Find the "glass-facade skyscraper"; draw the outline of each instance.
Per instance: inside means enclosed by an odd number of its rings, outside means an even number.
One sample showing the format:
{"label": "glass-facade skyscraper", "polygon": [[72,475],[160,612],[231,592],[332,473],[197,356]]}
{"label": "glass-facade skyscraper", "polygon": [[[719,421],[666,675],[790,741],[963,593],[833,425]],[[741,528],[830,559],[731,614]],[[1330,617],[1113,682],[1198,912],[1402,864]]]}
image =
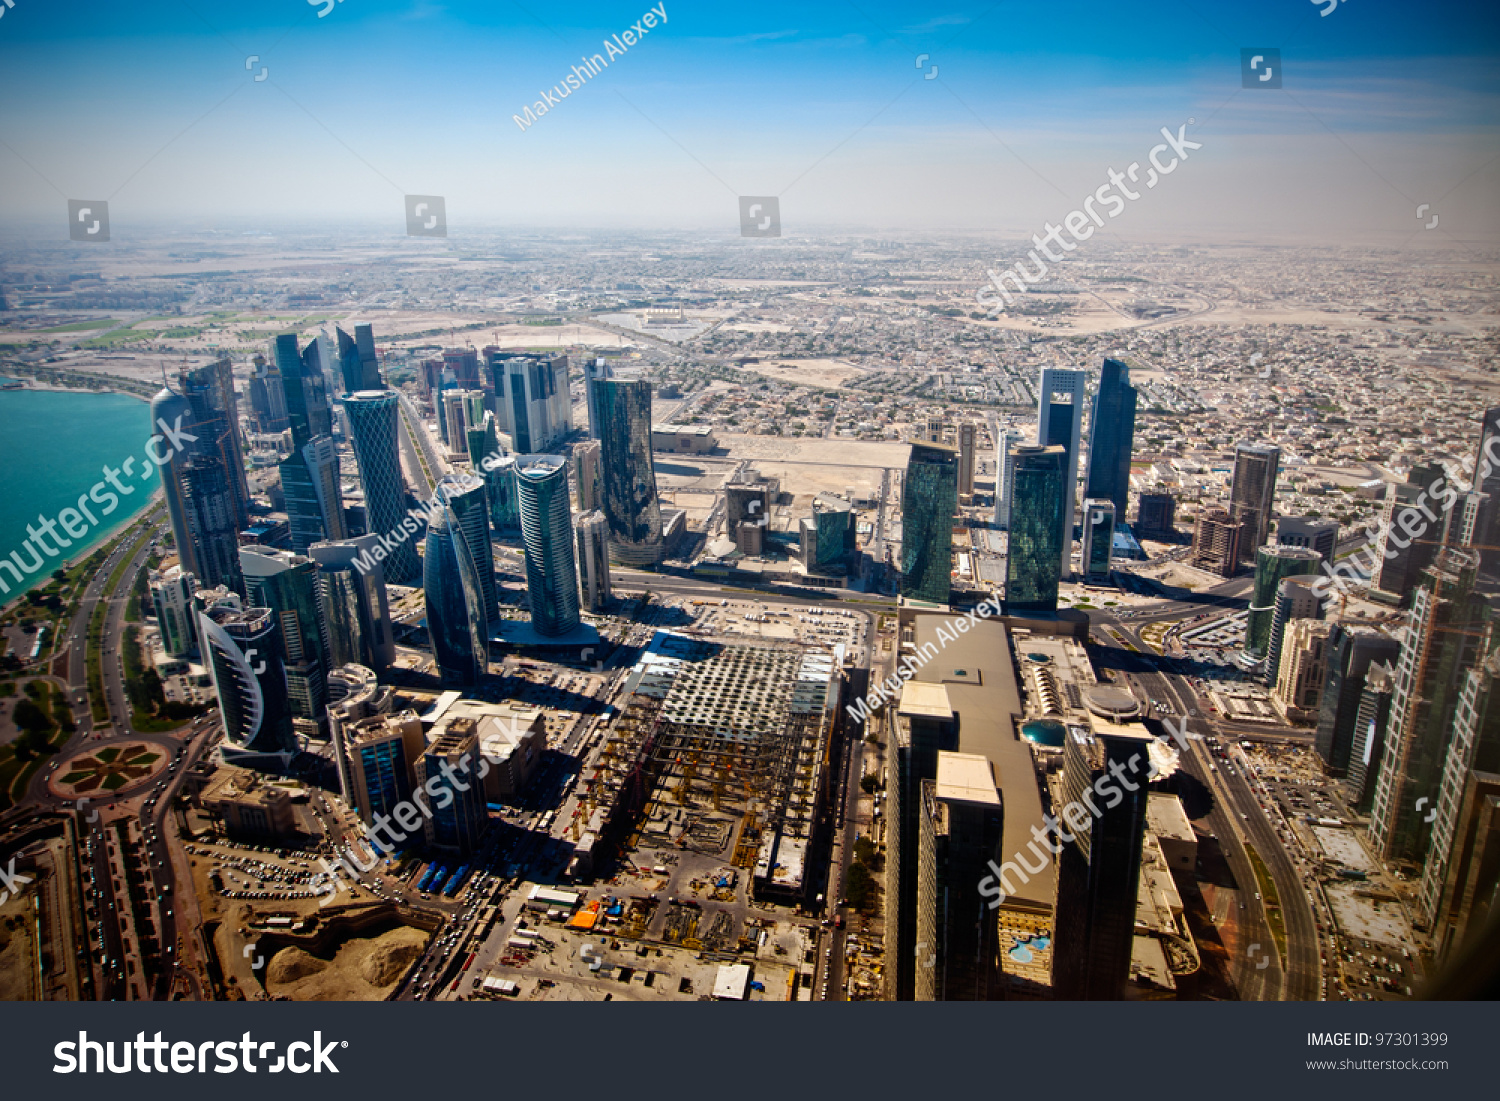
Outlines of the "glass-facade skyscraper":
{"label": "glass-facade skyscraper", "polygon": [[488,670],[488,641],[489,628],[479,570],[457,516],[449,506],[434,507],[427,529],[423,567],[427,626],[441,678],[445,684],[474,685]]}
{"label": "glass-facade skyscraper", "polygon": [[[1240,545],[1239,556],[1241,562],[1255,561],[1257,549],[1267,544],[1273,512],[1281,449],[1275,446],[1242,444],[1237,447],[1230,499],[1230,515],[1233,520],[1245,522],[1247,526]],[[1271,595],[1274,600],[1274,588]]]}
{"label": "glass-facade skyscraper", "polygon": [[1067,504],[1069,483],[1066,450],[1060,446],[1015,445],[1009,455],[1012,488],[1004,606],[1008,613],[1055,613],[1060,582],[1060,545],[1063,529],[1061,517],[1072,510]]}
{"label": "glass-facade skyscraper", "polygon": [[1259,661],[1268,655],[1277,598],[1282,580],[1318,572],[1321,558],[1317,551],[1310,548],[1284,545],[1265,545],[1257,548],[1255,578],[1246,626],[1246,654]]}
{"label": "glass-facade skyscraper", "polygon": [[363,390],[344,397],[343,404],[348,420],[365,500],[368,532],[376,536],[395,533],[391,540],[399,544],[389,550],[383,564],[388,579],[393,583],[407,585],[416,583],[419,573],[416,550],[411,537],[399,530],[406,515],[406,492],[398,452],[399,412],[397,394],[388,390]]}
{"label": "glass-facade skyscraper", "polygon": [[665,551],[651,444],[652,391],[649,381],[603,380],[594,383],[600,420],[601,504],[610,528],[610,552],[615,561],[625,565],[644,566],[659,564]]}
{"label": "glass-facade skyscraper", "polygon": [[283,670],[281,638],[274,614],[269,608],[241,608],[226,604],[208,609],[199,615],[199,632],[204,660],[212,675],[227,741],[222,751],[225,759],[244,763],[244,758],[265,755],[291,755],[296,749],[286,678]]}
{"label": "glass-facade skyscraper", "polygon": [[1088,472],[1085,493],[1088,498],[1104,498],[1113,502],[1116,516],[1122,519],[1127,515],[1127,508],[1137,400],[1137,391],[1129,382],[1129,368],[1120,360],[1105,358],[1093,407],[1090,427]]}
{"label": "glass-facade skyscraper", "polygon": [[1112,547],[1117,515],[1114,503],[1108,499],[1090,497],[1085,500],[1083,509],[1082,570],[1086,578],[1092,581],[1107,581],[1111,571]]}
{"label": "glass-facade skyscraper", "polygon": [[1074,519],[1080,457],[1081,428],[1088,374],[1084,369],[1044,368],[1040,373],[1038,388],[1038,422],[1036,446],[1058,446],[1064,448],[1064,490],[1062,514],[1059,520],[1059,577],[1070,577]]}
{"label": "glass-facade skyscraper", "polygon": [[488,494],[484,481],[470,474],[445,476],[437,485],[434,496],[442,498],[457,520],[479,580],[482,608],[487,622],[494,623],[498,617],[498,589],[496,584],[490,531]]}
{"label": "glass-facade skyscraper", "polygon": [[328,665],[318,593],[317,563],[311,558],[270,547],[241,547],[239,553],[247,600],[253,606],[270,608],[280,629],[288,698],[294,718],[321,725],[326,722]]}
{"label": "glass-facade skyscraper", "polygon": [[[181,566],[207,587],[225,586],[243,592],[238,563],[238,533],[248,525],[248,490],[239,438],[238,419],[230,362],[227,358],[180,373],[177,392],[166,388],[157,393],[151,404],[153,431],[161,431],[161,425],[184,434],[181,449],[171,450],[168,460],[161,468],[163,491]],[[171,444],[156,444],[159,454]]]}
{"label": "glass-facade skyscraper", "polygon": [[601,611],[608,603],[611,597],[608,551],[608,524],[602,512],[595,510],[578,516],[575,527],[575,538],[578,561],[579,586],[583,605],[591,612]]}
{"label": "glass-facade skyscraper", "polygon": [[952,529],[958,505],[958,452],[956,448],[927,442],[913,442],[902,497],[901,596],[938,604],[948,604],[951,594]]}
{"label": "glass-facade skyscraper", "polygon": [[317,564],[321,616],[330,670],[353,662],[380,673],[395,661],[395,642],[385,586],[384,563],[373,560],[373,550],[380,545],[378,535],[368,534],[337,542],[318,543],[310,547],[308,554]]}
{"label": "glass-facade skyscraper", "polygon": [[[1087,828],[1078,829],[1063,843],[1058,858],[1058,885],[1052,977],[1055,997],[1068,1000],[1117,1000],[1123,998],[1130,971],[1148,801],[1149,747],[1154,740],[1143,725],[1107,726],[1090,731],[1077,726],[1064,738],[1063,806],[1100,808]],[[1111,774],[1131,779],[1115,788],[1124,798],[1094,804],[1094,783],[1111,780]]]}
{"label": "glass-facade skyscraper", "polygon": [[558,456],[525,456],[518,458],[515,469],[532,625],[538,634],[550,637],[568,633],[580,624],[579,585],[575,558],[566,460]]}

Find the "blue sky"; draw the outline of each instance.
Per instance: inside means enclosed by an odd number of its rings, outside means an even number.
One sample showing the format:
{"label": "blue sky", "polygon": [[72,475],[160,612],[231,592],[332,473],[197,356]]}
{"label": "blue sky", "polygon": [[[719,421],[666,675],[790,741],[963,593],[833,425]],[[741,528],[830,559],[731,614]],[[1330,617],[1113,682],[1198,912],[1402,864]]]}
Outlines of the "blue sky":
{"label": "blue sky", "polygon": [[[666,3],[666,21],[523,133],[511,118],[650,9],[648,3],[438,3],[431,0],[340,0],[324,19],[303,0],[146,0],[128,5],[87,0],[16,0],[0,22],[0,217],[54,219],[67,197],[109,200],[117,235],[159,219],[200,227],[236,221],[375,220],[399,216],[402,192],[444,194],[453,234],[466,225],[733,228],[736,194],[779,194],[787,230],[855,227],[1025,233],[1062,217],[1107,178],[1185,122],[1204,149],[1115,224],[1122,235],[1241,239],[1310,236],[1369,241],[1409,232],[1414,202],[1440,203],[1446,231],[1491,243],[1500,225],[1499,5],[1344,0],[1325,18],[1312,0],[1165,3],[753,4]],[[1241,89],[1240,47],[1282,49],[1283,89]]]}

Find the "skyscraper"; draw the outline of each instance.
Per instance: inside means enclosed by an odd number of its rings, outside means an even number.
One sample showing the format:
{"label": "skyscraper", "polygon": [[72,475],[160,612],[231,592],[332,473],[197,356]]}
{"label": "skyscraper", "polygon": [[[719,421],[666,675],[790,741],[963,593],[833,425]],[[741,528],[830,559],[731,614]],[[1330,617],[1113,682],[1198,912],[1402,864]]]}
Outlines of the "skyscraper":
{"label": "skyscraper", "polygon": [[452,509],[444,505],[432,509],[427,531],[423,568],[427,626],[439,671],[444,683],[464,686],[476,684],[488,671],[488,638],[490,625],[486,613],[480,575],[462,528]]}
{"label": "skyscraper", "polygon": [[1257,661],[1268,655],[1277,595],[1282,581],[1289,577],[1313,574],[1317,572],[1321,559],[1317,552],[1309,548],[1263,544],[1255,553],[1256,567],[1254,589],[1251,597],[1246,627],[1246,654]]}
{"label": "skyscraper", "polygon": [[1041,372],[1038,390],[1038,424],[1036,442],[1038,446],[1062,446],[1065,452],[1064,471],[1065,478],[1062,516],[1059,521],[1060,535],[1059,559],[1060,578],[1070,578],[1074,522],[1080,455],[1080,435],[1088,372],[1074,369],[1044,368]]}
{"label": "skyscraper", "polygon": [[397,394],[388,390],[364,390],[345,396],[343,404],[349,424],[365,500],[368,533],[376,536],[387,535],[399,545],[389,548],[384,564],[386,577],[393,583],[407,585],[416,583],[420,572],[415,548],[402,524],[406,517],[406,492],[398,451],[399,411]]}
{"label": "skyscraper", "polygon": [[472,720],[458,719],[450,723],[441,735],[425,749],[417,764],[417,781],[433,798],[431,816],[425,819],[424,832],[427,846],[462,858],[475,853],[487,825],[487,811],[481,776],[488,766],[481,758],[477,726]]}
{"label": "skyscraper", "polygon": [[1367,674],[1365,685],[1361,690],[1346,786],[1350,808],[1358,814],[1368,814],[1374,800],[1380,766],[1383,759],[1395,678],[1395,664],[1391,662],[1373,662]]}
{"label": "skyscraper", "polygon": [[611,598],[608,551],[608,524],[602,512],[596,511],[582,513],[577,519],[575,532],[578,562],[578,573],[583,606],[592,612],[602,611]]}
{"label": "skyscraper", "polygon": [[495,578],[487,487],[482,480],[470,474],[444,476],[438,483],[434,495],[445,501],[457,520],[479,579],[482,609],[487,622],[493,624],[498,618],[498,590]]}
{"label": "skyscraper", "polygon": [[913,442],[902,495],[901,592],[903,597],[947,605],[951,594],[952,529],[957,508],[958,474],[958,449],[939,444]]}
{"label": "skyscraper", "polygon": [[1416,802],[1434,806],[1439,795],[1442,771],[1451,743],[1465,672],[1474,665],[1485,602],[1476,598],[1477,555],[1447,549],[1425,572],[1414,592],[1406,633],[1396,668],[1390,715],[1371,816],[1370,838],[1378,854],[1386,861],[1420,864],[1428,853],[1430,817]]}
{"label": "skyscraper", "polygon": [[204,659],[212,675],[226,737],[223,756],[237,763],[255,763],[256,758],[278,754],[284,762],[296,749],[286,679],[283,671],[280,633],[271,609],[218,605],[199,614],[199,631]]}
{"label": "skyscraper", "polygon": [[1302,517],[1280,517],[1277,522],[1276,539],[1278,545],[1306,547],[1316,550],[1327,565],[1332,566],[1338,541],[1339,525],[1336,520],[1318,520]]}
{"label": "skyscraper", "polygon": [[1331,624],[1311,619],[1295,619],[1288,624],[1279,654],[1280,662],[1272,696],[1276,708],[1288,722],[1303,722],[1316,718],[1327,673],[1329,653],[1328,638]]}
{"label": "skyscraper", "polygon": [[1316,577],[1305,575],[1284,578],[1279,584],[1271,623],[1265,668],[1267,685],[1274,688],[1278,683],[1283,646],[1289,625],[1298,620],[1322,620],[1324,616],[1323,602],[1314,588]]}
{"label": "skyscraper", "polygon": [[1022,434],[1008,429],[1000,431],[996,444],[996,481],[993,522],[995,527],[1000,530],[1008,530],[1011,500],[1013,495],[1013,467],[1011,461],[1012,449],[1021,442]]}
{"label": "skyscraper", "polygon": [[602,509],[610,526],[610,554],[615,561],[630,566],[656,565],[665,553],[661,517],[651,445],[651,384],[646,381],[605,380],[595,384],[600,423]]}
{"label": "skyscraper", "polygon": [[1348,773],[1355,740],[1361,697],[1371,665],[1376,662],[1391,662],[1399,655],[1400,645],[1394,638],[1372,628],[1334,623],[1329,638],[1330,652],[1328,676],[1321,699],[1319,720],[1314,745],[1328,775],[1340,777]]}
{"label": "skyscraper", "polygon": [[336,668],[352,662],[380,673],[395,661],[395,642],[385,586],[384,563],[373,560],[372,550],[381,544],[377,535],[369,534],[342,541],[312,544],[307,554],[317,563],[320,609],[330,667]]}
{"label": "skyscraper", "polygon": [[282,550],[246,546],[239,551],[248,604],[271,609],[280,632],[288,698],[293,717],[316,728],[326,722],[326,677],[329,670],[318,595],[317,564],[313,559]]}
{"label": "skyscraper", "polygon": [[990,1000],[999,996],[998,939],[996,921],[978,888],[990,862],[999,859],[1004,814],[992,764],[984,755],[938,751],[935,779],[922,781],[918,831],[917,943],[923,946],[923,957],[915,971],[915,1000]]}
{"label": "skyscraper", "polygon": [[1149,748],[1154,739],[1141,724],[1119,725],[1096,719],[1094,731],[1071,727],[1064,741],[1063,806],[1099,809],[1083,827],[1059,832],[1058,881],[1053,977],[1055,996],[1069,1000],[1117,1000],[1123,997],[1130,968],[1148,796]]}
{"label": "skyscraper", "polygon": [[161,572],[150,571],[149,582],[163,651],[170,657],[185,658],[197,652],[197,636],[193,600],[198,584],[194,576],[178,565]]}
{"label": "skyscraper", "polygon": [[1441,464],[1433,462],[1413,465],[1406,482],[1388,486],[1376,546],[1376,570],[1373,574],[1370,595],[1373,600],[1407,608],[1425,570],[1435,561],[1442,531],[1435,525],[1419,535],[1414,535],[1399,524],[1400,517],[1410,514],[1420,518],[1423,506],[1430,510],[1434,487],[1446,480],[1446,471]]}
{"label": "skyscraper", "polygon": [[602,358],[585,359],[583,369],[584,375],[586,408],[589,421],[589,437],[594,440],[600,439],[600,426],[596,387],[597,382],[609,379],[612,373],[607,361]]}
{"label": "skyscraper", "polygon": [[1093,407],[1090,428],[1086,497],[1107,498],[1114,503],[1116,516],[1123,519],[1127,514],[1137,397],[1137,391],[1129,382],[1129,369],[1122,361],[1105,357]]}
{"label": "skyscraper", "polygon": [[223,584],[238,591],[242,588],[237,559],[238,533],[248,525],[248,490],[239,438],[237,409],[229,360],[224,357],[211,364],[181,372],[178,392],[163,388],[152,400],[153,427],[182,431],[182,447],[171,450],[167,461],[161,468],[164,495],[181,566],[209,588]]}
{"label": "skyscraper", "polygon": [[302,555],[313,542],[342,539],[347,535],[343,514],[341,484],[338,455],[332,440],[332,414],[316,343],[311,343],[298,355],[296,334],[281,334],[274,339],[275,357],[280,371],[292,435],[292,453],[278,465],[289,520],[292,549]]}
{"label": "skyscraper", "polygon": [[[1483,626],[1473,665],[1461,674],[1457,706],[1452,721],[1453,731],[1434,807],[1431,842],[1418,897],[1418,909],[1425,923],[1436,923],[1435,940],[1441,953],[1444,940],[1454,936],[1470,875],[1464,865],[1471,862],[1473,849],[1486,847],[1486,841],[1473,835],[1471,821],[1466,829],[1464,805],[1477,780],[1493,792],[1500,788],[1500,687],[1500,597],[1490,596],[1484,602]],[[1490,862],[1500,855],[1500,836],[1488,841]],[[1493,865],[1481,874],[1492,887],[1500,871]]]}
{"label": "skyscraper", "polygon": [[377,356],[374,344],[372,326],[363,324],[355,326],[355,335],[352,339],[341,328],[336,330],[343,391],[350,394],[366,391],[384,390],[384,384],[380,377]]}
{"label": "skyscraper", "polygon": [[1230,499],[1230,514],[1233,519],[1245,521],[1247,527],[1239,549],[1240,561],[1250,562],[1255,560],[1256,551],[1267,543],[1274,511],[1275,493],[1280,460],[1280,449],[1275,446],[1242,444],[1237,447]]}
{"label": "skyscraper", "polygon": [[566,634],[580,624],[579,582],[569,504],[567,465],[559,456],[525,456],[517,459],[516,474],[527,578],[527,592],[534,630],[545,637]]}
{"label": "skyscraper", "polygon": [[580,513],[596,511],[600,508],[600,494],[599,490],[601,461],[600,445],[595,438],[574,446],[572,456],[578,506]]}
{"label": "skyscraper", "polygon": [[959,457],[958,490],[960,500],[967,502],[973,496],[976,463],[977,425],[972,422],[963,422],[957,426],[957,441]]}
{"label": "skyscraper", "polygon": [[[563,355],[545,357],[524,353],[497,352],[490,352],[489,367],[493,381],[497,413],[501,430],[509,434],[515,451],[522,454],[542,453],[560,443],[572,429],[567,357]],[[646,437],[648,448],[650,437],[648,424]]]}
{"label": "skyscraper", "polygon": [[1486,494],[1485,500],[1478,503],[1478,510],[1473,525],[1472,543],[1479,547],[1480,563],[1480,575],[1489,580],[1500,579],[1500,406],[1487,408],[1484,415],[1475,459],[1474,492]]}
{"label": "skyscraper", "polygon": [[329,435],[321,435],[306,441],[278,465],[289,524],[292,548],[303,555],[312,543],[346,538],[348,534],[343,511],[339,460],[336,446]]}
{"label": "skyscraper", "polygon": [[1141,493],[1137,500],[1137,516],[1134,531],[1138,538],[1171,539],[1175,534],[1175,513],[1176,501],[1170,493],[1159,491]]}
{"label": "skyscraper", "polygon": [[280,372],[294,446],[300,446],[316,436],[332,435],[331,407],[316,343],[311,343],[299,353],[296,334],[280,334],[274,340],[275,360]]}
{"label": "skyscraper", "polygon": [[372,716],[354,723],[344,732],[345,750],[351,790],[345,793],[346,800],[357,809],[362,820],[372,825],[378,815],[389,818],[400,804],[411,798],[416,786],[416,766],[426,748],[421,722],[415,712],[407,710],[395,714]]}
{"label": "skyscraper", "polygon": [[1113,538],[1117,516],[1115,504],[1109,499],[1089,497],[1085,500],[1083,509],[1082,572],[1087,580],[1098,583],[1108,582],[1111,571]]}
{"label": "skyscraper", "polygon": [[1248,522],[1234,518],[1225,509],[1209,509],[1199,513],[1195,523],[1190,563],[1196,567],[1226,578],[1234,575],[1240,562],[1240,548],[1247,536]]}
{"label": "skyscraper", "polygon": [[251,376],[248,385],[248,393],[251,406],[251,420],[255,431],[267,434],[283,432],[290,426],[285,405],[285,398],[279,370],[274,363],[268,363],[264,356],[257,354],[253,359]]}
{"label": "skyscraper", "polygon": [[1008,456],[1012,471],[1013,498],[1010,510],[1004,606],[1007,614],[1056,612],[1060,577],[1059,543],[1064,532],[1059,517],[1070,510],[1067,504],[1068,480],[1066,451],[1060,446],[1016,445]]}

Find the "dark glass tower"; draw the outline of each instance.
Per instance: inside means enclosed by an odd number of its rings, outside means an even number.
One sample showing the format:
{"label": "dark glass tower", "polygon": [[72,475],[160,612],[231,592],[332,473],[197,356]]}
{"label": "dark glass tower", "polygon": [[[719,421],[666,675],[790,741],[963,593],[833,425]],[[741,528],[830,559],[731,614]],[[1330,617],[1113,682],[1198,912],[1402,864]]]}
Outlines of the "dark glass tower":
{"label": "dark glass tower", "polygon": [[373,560],[373,550],[380,545],[377,535],[364,535],[344,541],[314,544],[307,553],[317,563],[320,609],[330,670],[351,663],[362,665],[378,673],[396,661],[395,644],[385,585],[384,563]]}
{"label": "dark glass tower", "polygon": [[1282,581],[1290,577],[1312,574],[1318,572],[1321,556],[1311,548],[1278,545],[1259,546],[1256,555],[1255,582],[1247,619],[1245,652],[1257,661],[1266,658],[1269,650],[1278,594]]}
{"label": "dark glass tower", "polygon": [[163,388],[152,401],[153,432],[162,432],[162,427],[183,433],[182,447],[172,451],[169,437],[153,447],[168,458],[161,471],[168,513],[181,564],[207,587],[222,585],[242,592],[237,555],[238,533],[247,526],[249,497],[239,436],[237,411],[229,360],[223,358],[210,365],[184,371],[179,378],[179,392]]}
{"label": "dark glass tower", "polygon": [[374,346],[372,326],[368,325],[357,325],[353,339],[341,329],[336,329],[342,386],[345,393],[385,389],[379,374],[378,362]]}
{"label": "dark glass tower", "polygon": [[366,504],[367,530],[374,535],[390,535],[390,541],[399,541],[399,545],[389,550],[383,564],[388,579],[395,584],[414,584],[420,574],[413,536],[401,528],[406,516],[406,493],[398,452],[399,411],[397,394],[388,390],[363,390],[345,397],[343,403],[349,423]]}
{"label": "dark glass tower", "polygon": [[487,622],[494,623],[498,617],[498,593],[495,577],[489,518],[489,505],[486,487],[482,480],[468,473],[443,477],[434,493],[445,501],[457,520],[479,579],[482,609]]}
{"label": "dark glass tower", "polygon": [[1240,444],[1237,449],[1229,512],[1233,520],[1246,522],[1247,528],[1239,550],[1240,561],[1254,561],[1257,550],[1267,543],[1273,512],[1281,449],[1272,446]]}
{"label": "dark glass tower", "polygon": [[902,497],[901,594],[905,597],[937,604],[948,604],[951,594],[952,528],[958,505],[958,452],[955,448],[933,443],[913,442]]}
{"label": "dark glass tower", "polygon": [[1479,513],[1474,525],[1474,544],[1479,546],[1480,576],[1489,580],[1500,579],[1500,406],[1488,408],[1484,415],[1475,462],[1474,490],[1488,496],[1479,506]]}
{"label": "dark glass tower", "polygon": [[271,609],[280,630],[289,704],[294,717],[322,726],[326,721],[328,664],[318,593],[318,573],[316,561],[290,552],[261,547],[241,547],[239,554],[249,604]]}
{"label": "dark glass tower", "polygon": [[1362,692],[1372,662],[1392,662],[1399,653],[1399,644],[1395,639],[1371,629],[1334,623],[1329,636],[1330,656],[1328,675],[1321,698],[1320,713],[1314,744],[1326,772],[1335,777],[1345,776],[1349,768]]}
{"label": "dark glass tower", "polygon": [[610,552],[615,561],[625,565],[644,566],[659,564],[665,551],[651,444],[652,391],[649,381],[602,380],[595,384],[600,423],[602,508],[610,527]]}
{"label": "dark glass tower", "polygon": [[1055,613],[1060,580],[1060,542],[1063,528],[1061,517],[1072,510],[1067,506],[1067,455],[1061,446],[1015,445],[1008,458],[1013,472],[1004,606],[1007,613]]}
{"label": "dark glass tower", "polygon": [[527,578],[527,592],[535,631],[544,636],[564,635],[580,624],[579,589],[569,502],[567,463],[558,456],[526,456],[519,458],[515,468]]}
{"label": "dark glass tower", "polygon": [[1095,397],[1090,428],[1088,472],[1085,497],[1108,499],[1114,503],[1116,516],[1126,517],[1136,412],[1137,390],[1129,384],[1129,368],[1119,360],[1106,358],[1103,362],[1098,390]]}
{"label": "dark glass tower", "polygon": [[226,736],[223,757],[241,763],[265,755],[279,755],[284,762],[296,749],[283,665],[281,639],[272,610],[265,608],[241,608],[225,605],[209,609],[199,616],[199,630],[204,659],[212,674]]}
{"label": "dark glass tower", "polygon": [[1036,443],[1039,447],[1058,446],[1065,450],[1064,508],[1059,523],[1059,577],[1070,577],[1076,492],[1080,458],[1081,428],[1088,372],[1083,370],[1059,368],[1044,368],[1040,373],[1038,388],[1038,423]]}
{"label": "dark glass tower", "polygon": [[[1063,806],[1099,807],[1088,828],[1059,834],[1058,885],[1053,970],[1054,996],[1067,1000],[1121,1000],[1130,970],[1148,796],[1148,750],[1153,739],[1143,726],[1110,726],[1090,733],[1081,727],[1071,728],[1064,741]],[[1114,803],[1115,790],[1124,797]]]}
{"label": "dark glass tower", "polygon": [[278,465],[291,533],[292,550],[304,555],[311,543],[345,538],[347,531],[344,524],[338,454],[332,440],[332,414],[316,341],[311,343],[298,355],[296,334],[277,335],[274,348],[281,375],[292,436],[292,453]]}
{"label": "dark glass tower", "polygon": [[472,556],[459,521],[450,507],[443,506],[433,509],[427,532],[423,567],[427,625],[439,671],[445,684],[475,685],[487,671],[489,622],[485,612],[479,569]]}

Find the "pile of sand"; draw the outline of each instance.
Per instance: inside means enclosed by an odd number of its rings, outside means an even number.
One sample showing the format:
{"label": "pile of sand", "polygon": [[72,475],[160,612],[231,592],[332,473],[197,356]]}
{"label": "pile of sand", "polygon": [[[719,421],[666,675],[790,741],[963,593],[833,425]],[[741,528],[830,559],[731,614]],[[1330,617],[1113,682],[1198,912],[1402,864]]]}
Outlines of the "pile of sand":
{"label": "pile of sand", "polygon": [[292,984],[323,971],[329,966],[328,962],[314,956],[299,948],[289,947],[283,949],[274,956],[266,973],[266,981],[268,985]]}
{"label": "pile of sand", "polygon": [[273,958],[266,977],[266,990],[274,996],[283,996],[296,1001],[347,1001],[384,1000],[427,944],[428,934],[417,928],[401,926],[374,937],[351,939],[341,944],[331,960],[325,961],[296,948],[284,949]]}

